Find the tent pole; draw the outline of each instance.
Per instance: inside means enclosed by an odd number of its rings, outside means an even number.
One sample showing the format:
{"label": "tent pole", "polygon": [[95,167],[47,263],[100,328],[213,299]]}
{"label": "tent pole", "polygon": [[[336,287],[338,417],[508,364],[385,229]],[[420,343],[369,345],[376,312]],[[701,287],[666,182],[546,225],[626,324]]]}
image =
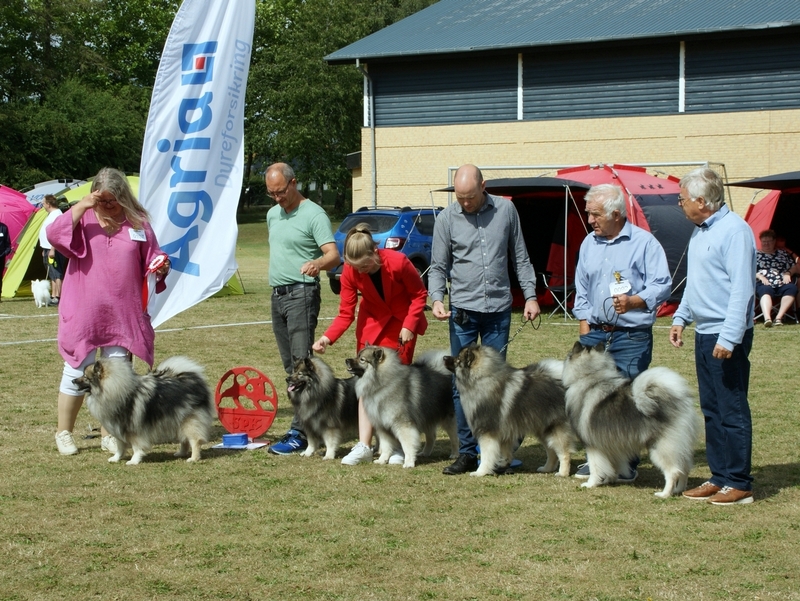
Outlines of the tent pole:
{"label": "tent pole", "polygon": [[563,271],[564,301],[564,321],[567,322],[567,314],[568,288],[567,279],[568,273],[567,268],[568,246],[567,248],[568,225],[569,194],[569,187],[565,185],[565,212],[564,241],[564,264]]}

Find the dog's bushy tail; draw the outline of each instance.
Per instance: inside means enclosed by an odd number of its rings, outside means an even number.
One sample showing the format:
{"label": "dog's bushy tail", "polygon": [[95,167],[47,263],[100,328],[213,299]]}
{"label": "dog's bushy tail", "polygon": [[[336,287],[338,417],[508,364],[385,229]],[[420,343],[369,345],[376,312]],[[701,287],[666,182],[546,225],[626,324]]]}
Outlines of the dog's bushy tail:
{"label": "dog's bushy tail", "polygon": [[679,412],[693,411],[693,398],[687,381],[677,373],[665,367],[653,367],[639,374],[632,382],[632,392],[635,404],[641,413],[648,416],[652,416],[659,412]]}
{"label": "dog's bushy tail", "polygon": [[205,371],[203,367],[187,357],[183,356],[174,356],[165,360],[159,364],[155,371],[164,372],[168,371],[174,374],[189,373],[195,373],[205,378]]}
{"label": "dog's bushy tail", "polygon": [[539,366],[542,372],[561,383],[564,367],[564,362],[560,360],[549,358],[539,360]]}
{"label": "dog's bushy tail", "polygon": [[437,372],[449,377],[453,375],[446,367],[444,361],[444,357],[449,355],[448,351],[440,350],[429,351],[424,354],[413,362],[413,363],[427,366]]}

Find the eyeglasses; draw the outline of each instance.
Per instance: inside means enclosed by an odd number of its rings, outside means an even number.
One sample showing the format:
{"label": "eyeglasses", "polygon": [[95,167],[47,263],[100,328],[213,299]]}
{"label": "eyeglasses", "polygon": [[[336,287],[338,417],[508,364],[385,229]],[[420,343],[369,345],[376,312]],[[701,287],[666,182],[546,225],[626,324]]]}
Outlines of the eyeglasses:
{"label": "eyeglasses", "polygon": [[116,198],[111,198],[113,199],[98,199],[98,201],[96,202],[103,204],[107,206],[118,202]]}
{"label": "eyeglasses", "polygon": [[678,201],[679,206],[681,206],[685,203],[692,200],[696,200],[693,198],[683,198],[679,196]]}
{"label": "eyeglasses", "polygon": [[275,199],[286,196],[289,188],[294,180],[292,178],[282,190],[272,191],[268,190],[267,193],[271,198]]}

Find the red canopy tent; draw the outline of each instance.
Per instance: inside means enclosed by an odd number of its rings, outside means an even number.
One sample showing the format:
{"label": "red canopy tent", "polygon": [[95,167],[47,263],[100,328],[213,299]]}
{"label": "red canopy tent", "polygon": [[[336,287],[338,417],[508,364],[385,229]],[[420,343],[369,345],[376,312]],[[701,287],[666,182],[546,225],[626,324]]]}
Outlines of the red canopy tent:
{"label": "red canopy tent", "polygon": [[774,229],[778,236],[786,239],[785,246],[795,251],[800,250],[800,229],[798,225],[800,221],[800,171],[777,174],[730,184],[735,186],[773,190],[756,203],[750,204],[745,216],[745,220],[751,228],[754,234],[757,245],[760,249],[759,233],[767,229]]}
{"label": "red canopy tent", "polygon": [[26,196],[20,192],[8,187],[0,185],[0,222],[4,223],[9,229],[9,234],[12,244],[12,254],[7,258],[10,259],[17,246],[17,238],[35,209],[27,200]]}

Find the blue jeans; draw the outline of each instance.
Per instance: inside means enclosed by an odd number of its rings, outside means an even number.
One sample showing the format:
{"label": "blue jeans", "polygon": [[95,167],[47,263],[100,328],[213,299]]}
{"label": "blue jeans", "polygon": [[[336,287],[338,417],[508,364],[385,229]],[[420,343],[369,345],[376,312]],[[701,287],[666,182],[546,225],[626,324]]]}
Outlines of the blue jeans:
{"label": "blue jeans", "polygon": [[748,357],[752,346],[753,332],[751,328],[746,331],[741,344],[734,346],[732,358],[723,360],[713,358],[712,353],[718,338],[716,334],[695,334],[695,359],[701,409],[705,419],[706,449],[707,462],[712,475],[710,481],[718,487],[729,486],[739,490],[752,490],[751,466],[752,424],[748,398],[750,363]]}
{"label": "blue jeans", "polygon": [[[293,357],[306,357],[309,353],[315,338],[315,330],[321,305],[320,286],[316,285],[303,287],[290,291],[283,295],[271,294],[271,312],[273,329],[282,363],[287,374],[291,374],[293,370]],[[303,427],[295,412],[292,422],[290,427],[303,434]]]}
{"label": "blue jeans", "polygon": [[580,343],[585,346],[595,346],[600,343],[605,344],[610,338],[610,344],[606,350],[612,357],[619,371],[629,378],[633,379],[642,371],[647,369],[652,359],[653,337],[651,327],[625,331],[617,331],[606,333],[599,329],[591,331],[587,334],[580,336]]}
{"label": "blue jeans", "polygon": [[[456,357],[461,349],[472,343],[477,342],[479,338],[482,345],[491,347],[499,351],[508,343],[511,319],[511,310],[494,313],[483,313],[458,309],[451,307],[451,316],[449,322],[449,327],[451,354]],[[453,377],[453,398],[460,446],[459,453],[477,457],[477,441],[470,428],[461,405],[459,393],[455,385],[455,377]],[[501,353],[505,359],[505,349]]]}

